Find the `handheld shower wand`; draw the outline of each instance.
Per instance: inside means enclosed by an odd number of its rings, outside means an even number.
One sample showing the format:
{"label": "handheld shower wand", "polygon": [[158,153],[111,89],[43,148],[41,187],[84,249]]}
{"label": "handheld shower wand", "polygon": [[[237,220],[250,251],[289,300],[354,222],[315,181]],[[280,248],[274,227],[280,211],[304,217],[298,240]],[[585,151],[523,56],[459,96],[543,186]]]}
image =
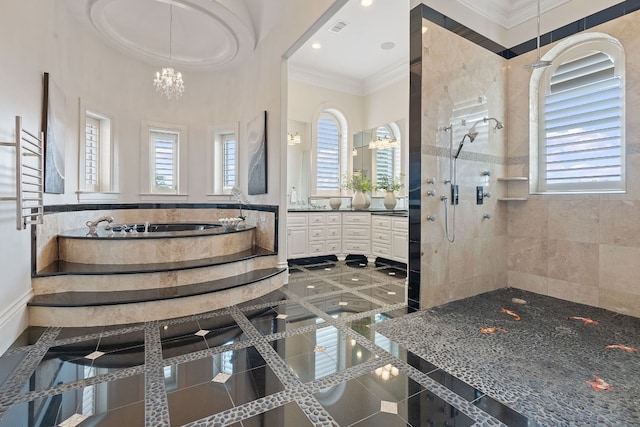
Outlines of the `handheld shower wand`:
{"label": "handheld shower wand", "polygon": [[478,134],[479,133],[473,130],[465,134],[459,144],[457,151],[454,156],[456,160],[459,156],[461,152],[462,148],[464,144],[465,138],[469,137],[469,142],[472,143],[476,138]]}

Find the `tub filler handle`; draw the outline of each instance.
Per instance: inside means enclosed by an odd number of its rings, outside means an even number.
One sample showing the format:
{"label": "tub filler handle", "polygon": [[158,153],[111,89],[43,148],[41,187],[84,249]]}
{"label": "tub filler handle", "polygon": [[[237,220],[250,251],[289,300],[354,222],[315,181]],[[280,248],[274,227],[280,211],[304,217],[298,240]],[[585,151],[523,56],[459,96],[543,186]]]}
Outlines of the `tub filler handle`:
{"label": "tub filler handle", "polygon": [[95,233],[97,227],[99,223],[104,222],[110,223],[114,222],[114,218],[111,216],[102,216],[96,220],[92,222],[93,221],[87,221],[86,224],[89,228],[90,229],[89,233]]}

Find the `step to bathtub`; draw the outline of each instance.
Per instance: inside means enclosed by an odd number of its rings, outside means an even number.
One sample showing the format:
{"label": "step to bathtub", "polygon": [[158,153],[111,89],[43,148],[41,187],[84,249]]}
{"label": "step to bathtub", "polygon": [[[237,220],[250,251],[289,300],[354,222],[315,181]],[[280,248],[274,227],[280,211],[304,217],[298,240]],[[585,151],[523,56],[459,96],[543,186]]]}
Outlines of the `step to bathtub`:
{"label": "step to bathtub", "polygon": [[207,267],[232,263],[260,256],[274,255],[276,253],[260,247],[254,247],[247,250],[231,254],[185,261],[177,261],[156,263],[134,264],[90,264],[70,262],[59,260],[52,263],[43,269],[36,273],[35,277],[45,277],[61,275],[78,275],[133,274],[156,272],[166,272]]}
{"label": "step to bathtub", "polygon": [[230,306],[239,302],[256,298],[278,289],[285,284],[287,268],[264,268],[221,279],[175,287],[119,291],[87,292],[62,292],[35,296],[28,304],[31,326],[50,326],[73,327],[127,324],[187,316]]}
{"label": "step to bathtub", "polygon": [[207,262],[186,266],[182,263],[178,264],[164,265],[164,270],[154,270],[131,268],[125,272],[116,270],[112,271],[103,269],[99,270],[90,267],[79,266],[51,275],[39,275],[32,278],[31,283],[34,295],[51,294],[61,292],[106,292],[166,288],[182,286],[222,279],[256,270],[278,267],[278,255],[265,253],[260,255],[256,254],[240,258],[236,256],[232,262]]}

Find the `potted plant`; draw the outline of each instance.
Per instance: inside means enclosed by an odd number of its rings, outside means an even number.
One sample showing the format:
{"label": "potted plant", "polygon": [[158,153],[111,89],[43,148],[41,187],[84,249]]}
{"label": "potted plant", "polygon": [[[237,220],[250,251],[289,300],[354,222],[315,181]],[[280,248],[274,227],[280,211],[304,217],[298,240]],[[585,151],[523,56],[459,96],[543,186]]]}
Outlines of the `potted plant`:
{"label": "potted plant", "polygon": [[395,208],[397,201],[394,192],[400,190],[403,186],[403,174],[401,174],[397,177],[393,177],[388,175],[383,175],[379,177],[376,185],[376,189],[381,190],[385,190],[386,194],[383,202],[386,209],[391,210]]}
{"label": "potted plant", "polygon": [[361,210],[367,208],[367,202],[365,194],[373,189],[373,186],[369,178],[364,175],[360,172],[356,172],[350,176],[345,176],[343,183],[343,188],[354,192],[352,199],[352,208],[356,210]]}

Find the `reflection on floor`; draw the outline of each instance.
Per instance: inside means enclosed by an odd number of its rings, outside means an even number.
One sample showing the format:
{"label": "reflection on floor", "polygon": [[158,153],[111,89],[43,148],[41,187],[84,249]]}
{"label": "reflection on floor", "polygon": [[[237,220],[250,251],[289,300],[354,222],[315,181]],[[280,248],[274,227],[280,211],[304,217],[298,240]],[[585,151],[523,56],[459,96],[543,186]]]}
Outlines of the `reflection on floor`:
{"label": "reflection on floor", "polygon": [[0,359],[0,427],[31,426],[225,426],[337,426],[532,425],[527,419],[417,356],[393,339],[375,331],[375,326],[407,314],[405,271],[392,267],[324,262],[292,267],[289,284],[278,292],[225,309],[185,318],[116,327],[92,328],[31,328]]}

